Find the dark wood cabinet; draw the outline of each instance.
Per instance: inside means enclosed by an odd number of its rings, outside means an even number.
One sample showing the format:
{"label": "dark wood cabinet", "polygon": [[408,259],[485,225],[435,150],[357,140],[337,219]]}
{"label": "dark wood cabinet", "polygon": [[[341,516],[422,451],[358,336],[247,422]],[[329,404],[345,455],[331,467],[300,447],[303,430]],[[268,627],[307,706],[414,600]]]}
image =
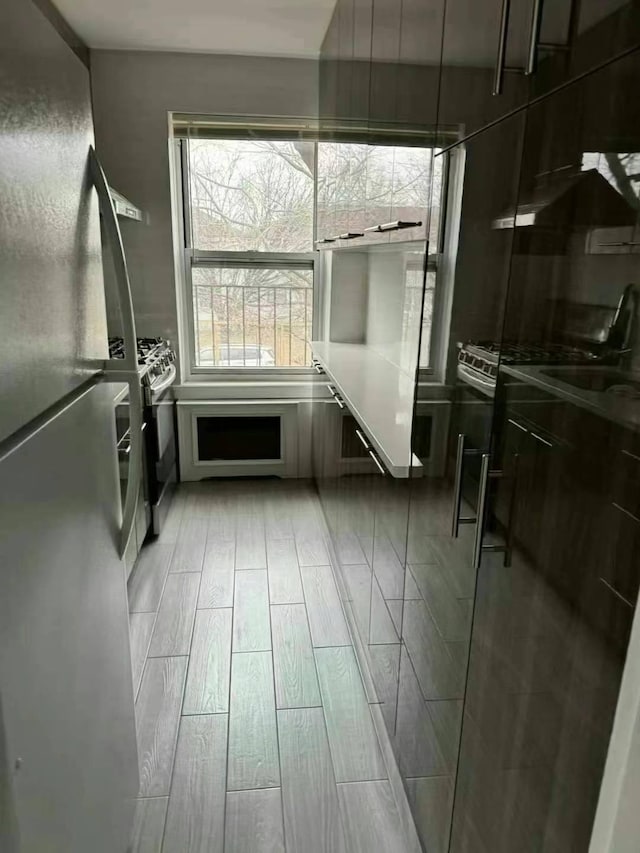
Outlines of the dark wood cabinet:
{"label": "dark wood cabinet", "polygon": [[353,11],[354,27],[353,48],[352,87],[351,116],[357,126],[366,131],[368,125],[371,71],[371,47],[373,12],[373,0],[354,0]]}
{"label": "dark wood cabinet", "polygon": [[[530,21],[530,8],[528,0],[505,0],[504,4],[499,0],[447,0],[442,39],[438,125],[439,141],[442,146],[450,144],[453,137],[462,138],[526,103],[528,99],[528,83],[522,71],[526,54],[527,32]],[[507,26],[503,28],[503,11],[508,5],[510,10]]]}
{"label": "dark wood cabinet", "polygon": [[[426,463],[411,483],[411,496],[395,481],[356,466],[320,479],[339,562],[350,580],[346,601],[368,648],[375,683],[416,815],[446,812],[455,786],[452,834],[442,847],[452,853],[483,849],[494,852],[588,850],[640,579],[640,434],[616,414],[615,396],[576,400],[580,387],[550,388],[544,362],[501,362],[495,399],[458,380],[456,343],[470,340],[548,349],[561,341],[579,347],[588,331],[575,316],[612,316],[625,286],[638,280],[636,241],[640,232],[640,103],[635,96],[640,82],[638,3],[501,1],[354,0],[344,5],[351,15],[351,111],[370,144],[383,142],[385,128],[415,133],[450,150],[451,165],[460,187],[454,236],[444,241],[442,266],[453,281],[446,377],[450,419],[442,467],[431,477],[421,429],[414,429],[414,453]],[[373,162],[351,222],[363,227],[399,218],[398,161],[378,146],[381,163]],[[510,554],[486,550],[476,571],[474,558],[483,453],[491,458],[484,545],[512,548]],[[434,402],[431,377],[418,376],[416,412]],[[540,29],[532,28],[534,7],[541,11]],[[452,536],[453,510],[464,521]],[[628,366],[611,362],[606,369],[623,372]],[[456,465],[461,433],[465,438],[460,464]],[[423,826],[426,849],[436,842]],[[502,12],[507,4],[511,15],[505,28]]]}
{"label": "dark wood cabinet", "polygon": [[353,91],[353,72],[354,40],[355,33],[354,24],[355,7],[354,0],[341,0],[336,7],[338,18],[338,46],[337,97],[337,104],[336,115],[338,119],[349,120],[353,117],[352,95]]}
{"label": "dark wood cabinet", "polygon": [[531,76],[530,98],[536,98],[640,45],[640,5],[634,0],[565,0],[559,3],[545,2],[540,3],[540,28],[533,55],[534,72]]}

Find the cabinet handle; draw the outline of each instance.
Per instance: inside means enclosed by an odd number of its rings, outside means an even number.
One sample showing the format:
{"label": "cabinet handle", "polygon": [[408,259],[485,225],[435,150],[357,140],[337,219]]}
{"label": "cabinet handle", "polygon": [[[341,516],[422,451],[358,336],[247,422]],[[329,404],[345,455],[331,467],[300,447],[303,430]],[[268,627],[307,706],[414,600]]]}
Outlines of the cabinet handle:
{"label": "cabinet handle", "polygon": [[344,240],[349,240],[357,238],[364,236],[363,232],[347,232],[347,233],[339,235],[337,239]]}
{"label": "cabinet handle", "polygon": [[473,551],[473,568],[477,570],[480,566],[482,551],[482,545],[484,524],[486,512],[486,507],[489,477],[490,454],[483,454],[482,459],[481,471],[479,489],[479,496],[477,522],[474,540]]}
{"label": "cabinet handle", "polygon": [[369,227],[363,230],[365,233],[384,232],[422,226],[422,221],[405,221],[400,220]]}
{"label": "cabinet handle", "polygon": [[526,68],[524,73],[529,76],[535,73],[537,64],[537,53],[540,31],[542,16],[543,4],[543,0],[533,0],[532,18],[530,36],[529,48]]}
{"label": "cabinet handle", "polygon": [[458,436],[454,489],[454,497],[452,511],[452,527],[451,534],[453,538],[457,538],[459,533],[459,524],[475,523],[476,517],[460,517],[460,512],[462,496],[462,481],[464,469],[464,456],[473,452],[465,449],[466,436],[461,433]]}
{"label": "cabinet handle", "polygon": [[528,429],[516,421],[510,418],[508,418],[508,422],[519,430],[525,433],[529,433]]}
{"label": "cabinet handle", "polygon": [[530,430],[530,434],[534,439],[548,447],[552,448],[553,444],[547,440],[543,438],[534,432]]}
{"label": "cabinet handle", "polygon": [[[505,565],[508,566],[510,562],[510,554],[509,545],[483,545],[483,537],[487,511],[489,479],[504,477],[503,470],[490,470],[490,454],[484,453],[482,457],[481,471],[479,489],[477,520],[473,549],[473,566],[476,571],[480,568],[482,553],[486,551],[505,554]],[[510,518],[507,539],[508,544],[511,537],[512,519]],[[515,494],[512,490],[512,502]]]}
{"label": "cabinet handle", "polygon": [[502,7],[500,29],[498,44],[498,50],[494,76],[493,95],[497,96],[502,94],[503,82],[505,67],[508,29],[510,12],[510,0],[503,0]]}
{"label": "cabinet handle", "polygon": [[336,241],[336,238],[324,238],[317,241],[320,244],[332,243]]}
{"label": "cabinet handle", "polygon": [[640,241],[613,241],[609,242],[601,242],[597,244],[597,246],[604,247],[631,247],[640,246]]}
{"label": "cabinet handle", "polygon": [[374,451],[370,449],[369,454],[382,476],[386,476],[386,470],[381,463],[378,458]]}
{"label": "cabinet handle", "polygon": [[329,384],[326,386],[327,388],[338,405],[340,409],[345,409],[344,403],[341,397],[333,386]]}
{"label": "cabinet handle", "polygon": [[361,431],[361,430],[356,428],[355,432],[357,436],[366,450],[370,452],[371,446],[367,440]]}

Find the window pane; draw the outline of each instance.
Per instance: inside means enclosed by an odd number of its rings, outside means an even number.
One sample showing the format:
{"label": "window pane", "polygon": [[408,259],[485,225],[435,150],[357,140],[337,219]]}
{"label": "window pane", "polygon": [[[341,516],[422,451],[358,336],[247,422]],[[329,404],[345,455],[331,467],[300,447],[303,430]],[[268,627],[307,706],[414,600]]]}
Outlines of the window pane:
{"label": "window pane", "polygon": [[275,269],[263,267],[196,267],[192,270],[196,365],[200,367],[308,367],[311,363],[310,345],[312,330],[313,288],[313,271],[309,269]]}
{"label": "window pane", "polygon": [[190,140],[189,148],[192,238],[194,248],[202,250],[227,251],[304,252],[313,249],[314,157],[314,144],[308,141],[238,140]]}

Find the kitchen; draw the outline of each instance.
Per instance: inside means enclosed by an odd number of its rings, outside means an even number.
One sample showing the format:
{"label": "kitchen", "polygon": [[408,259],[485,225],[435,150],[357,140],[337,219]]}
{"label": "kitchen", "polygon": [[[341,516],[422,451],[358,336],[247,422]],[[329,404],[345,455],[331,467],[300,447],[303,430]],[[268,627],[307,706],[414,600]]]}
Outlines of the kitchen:
{"label": "kitchen", "polygon": [[153,4],[153,9],[75,0],[6,0],[1,13],[2,59],[0,268],[3,274],[0,478],[0,838],[6,851],[282,851],[286,850],[583,851],[623,853],[637,849],[640,683],[636,610],[640,535],[640,358],[638,250],[640,118],[633,95],[640,75],[640,15],[637,3],[620,0],[319,0],[303,4]]}

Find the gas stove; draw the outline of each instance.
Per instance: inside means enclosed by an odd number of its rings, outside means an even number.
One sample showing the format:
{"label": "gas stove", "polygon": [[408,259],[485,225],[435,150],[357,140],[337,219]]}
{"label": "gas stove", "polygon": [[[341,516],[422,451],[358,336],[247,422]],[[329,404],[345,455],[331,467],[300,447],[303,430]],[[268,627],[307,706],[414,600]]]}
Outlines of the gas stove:
{"label": "gas stove", "polygon": [[[154,388],[161,384],[164,386],[166,380],[171,376],[175,378],[175,370],[174,363],[176,359],[175,352],[169,342],[160,337],[153,338],[149,337],[138,337],[137,342],[137,352],[138,370],[141,380],[141,384],[149,388]],[[125,359],[125,345],[122,337],[109,337],[109,355],[111,359]]]}
{"label": "gas stove", "polygon": [[594,349],[578,347],[565,344],[529,344],[507,343],[500,344],[488,341],[469,343],[458,343],[458,377],[473,387],[489,396],[494,396],[497,380],[499,364],[512,365],[518,364],[523,365],[582,365],[605,362],[612,352],[605,348]]}

